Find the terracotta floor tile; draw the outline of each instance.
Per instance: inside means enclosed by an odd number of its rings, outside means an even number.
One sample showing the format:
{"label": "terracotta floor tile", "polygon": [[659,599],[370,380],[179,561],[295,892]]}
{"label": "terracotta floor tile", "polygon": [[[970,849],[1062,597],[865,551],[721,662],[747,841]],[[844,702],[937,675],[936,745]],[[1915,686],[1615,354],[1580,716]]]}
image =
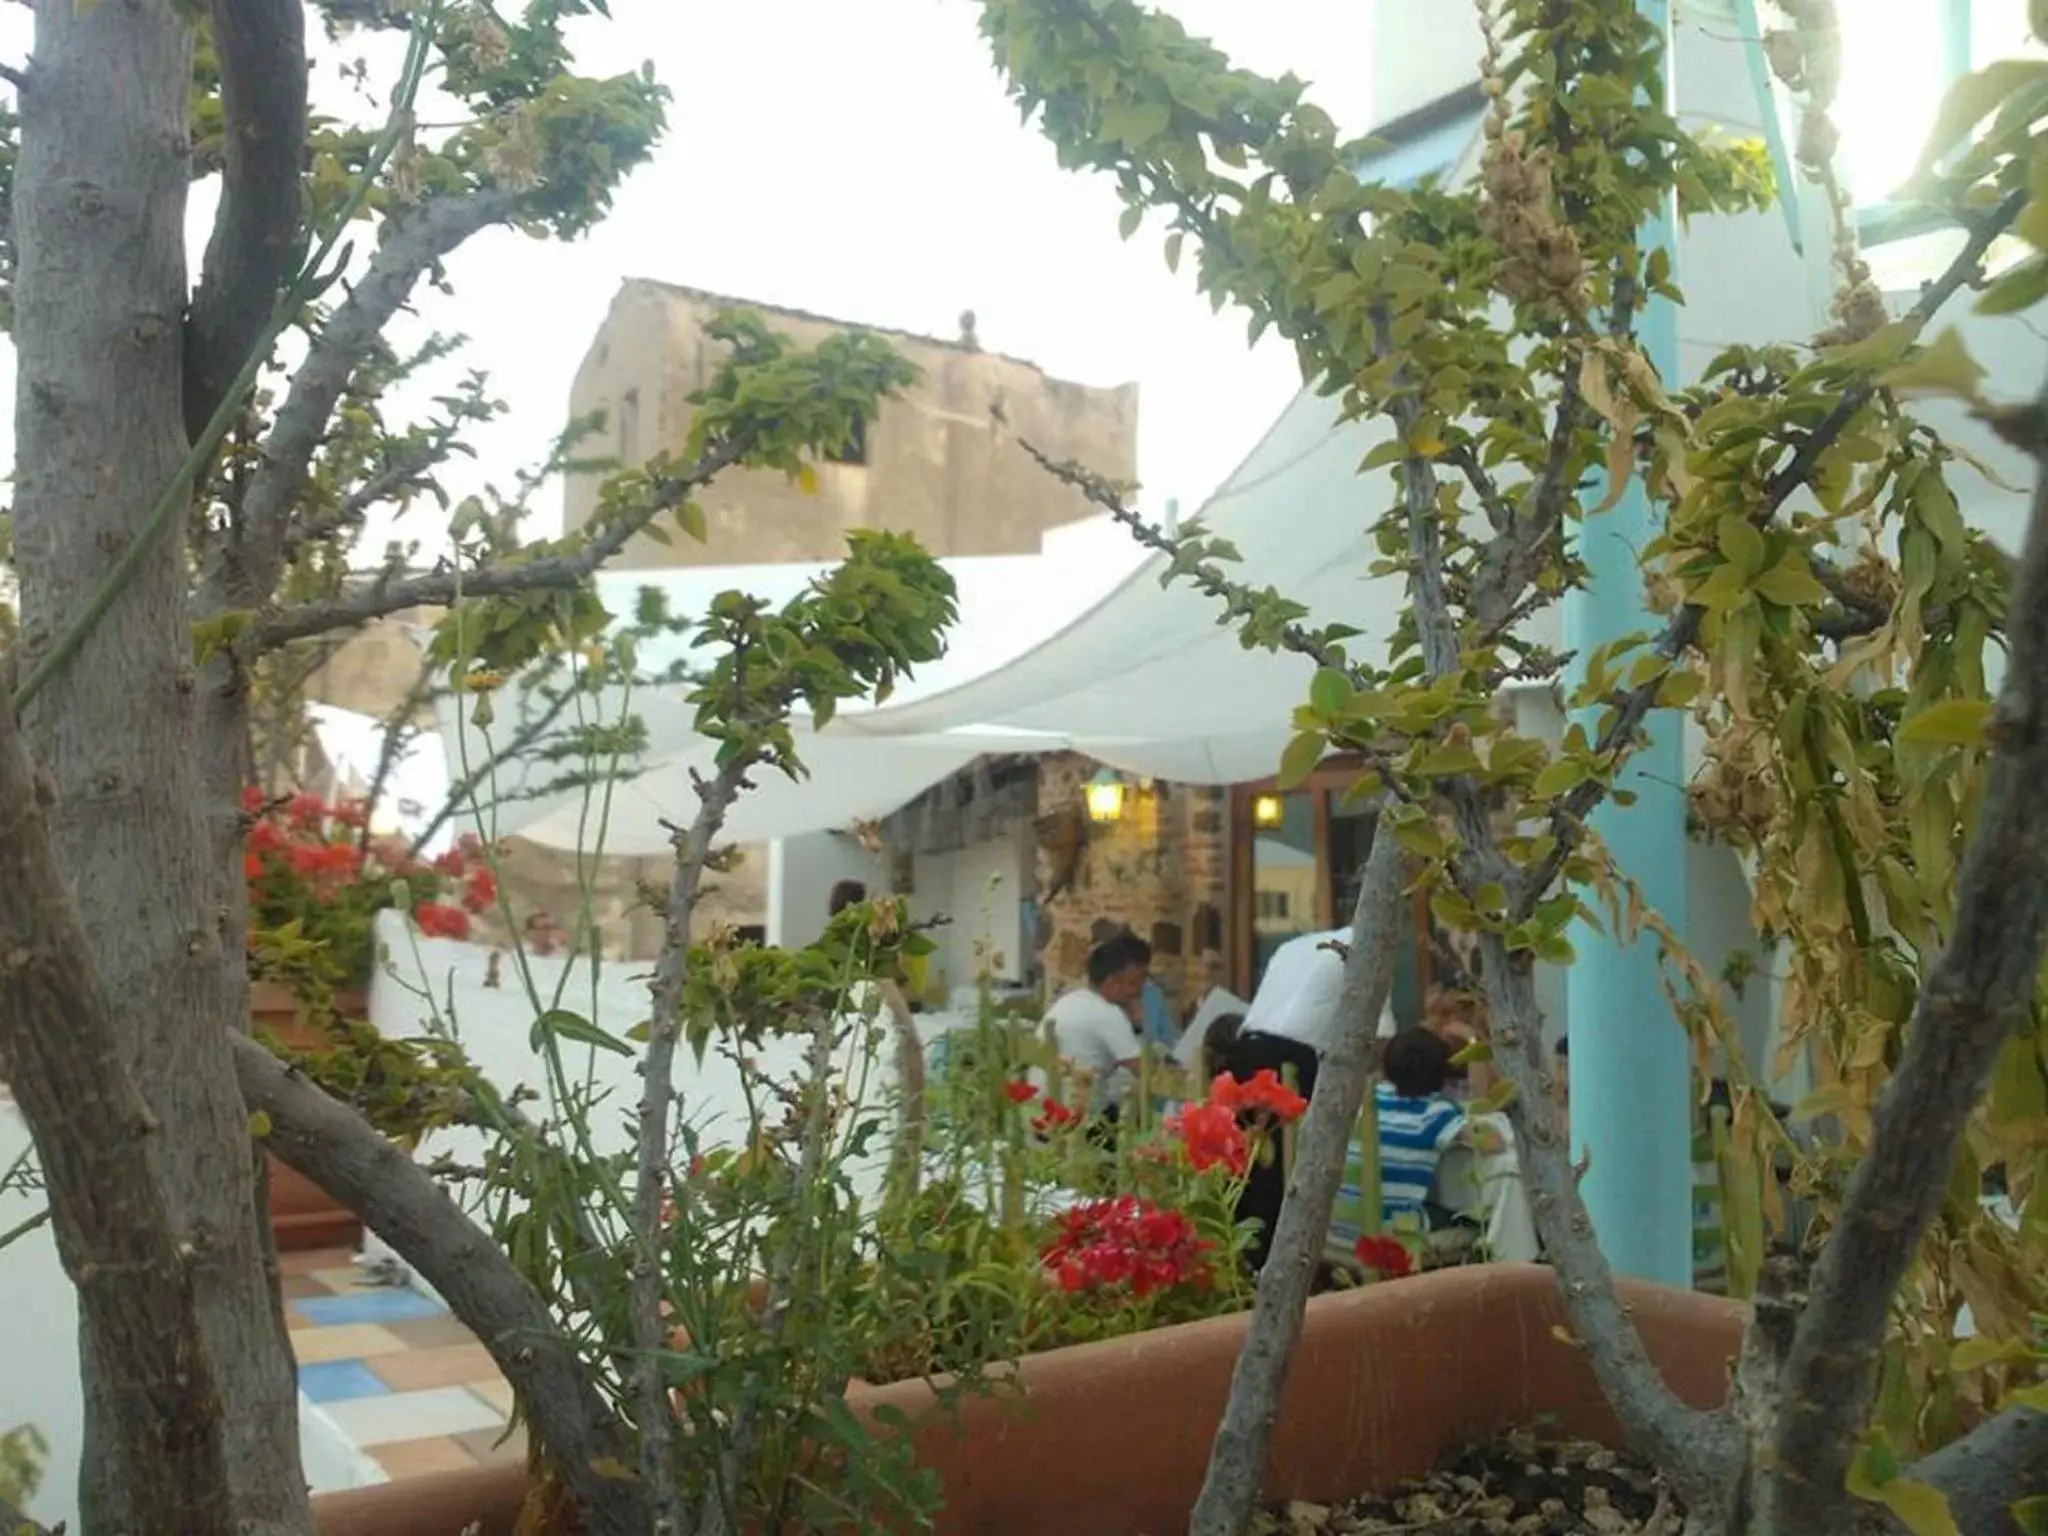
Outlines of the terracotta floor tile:
{"label": "terracotta floor tile", "polygon": [[523,1426],[508,1433],[503,1429],[470,1432],[454,1437],[457,1443],[478,1462],[490,1463],[513,1462],[523,1463],[527,1454],[526,1433]]}
{"label": "terracotta floor tile", "polygon": [[378,1325],[402,1341],[405,1348],[421,1350],[476,1342],[475,1337],[467,1327],[448,1314],[429,1317],[396,1320]]}
{"label": "terracotta floor tile", "polygon": [[353,1262],[353,1252],[345,1248],[324,1248],[281,1253],[278,1258],[279,1272],[284,1275],[307,1274],[326,1269],[330,1270],[350,1267]]}
{"label": "terracotta floor tile", "polygon": [[402,1351],[407,1347],[404,1341],[379,1325],[358,1324],[324,1328],[291,1329],[290,1338],[295,1357],[302,1364],[382,1356]]}
{"label": "terracotta floor tile", "polygon": [[412,1477],[465,1469],[474,1465],[477,1459],[456,1438],[440,1437],[392,1442],[375,1448],[369,1453],[392,1480],[397,1481]]}
{"label": "terracotta floor tile", "polygon": [[472,1342],[438,1347],[410,1349],[380,1357],[371,1364],[379,1378],[395,1390],[408,1391],[489,1381],[497,1375],[497,1369],[482,1344]]}
{"label": "terracotta floor tile", "polygon": [[488,1381],[472,1381],[465,1383],[470,1390],[501,1413],[509,1418],[514,1405],[514,1395],[509,1383],[500,1378]]}
{"label": "terracotta floor tile", "polygon": [[313,1274],[286,1274],[281,1277],[281,1291],[287,1301],[301,1298],[322,1296],[332,1294],[331,1289]]}

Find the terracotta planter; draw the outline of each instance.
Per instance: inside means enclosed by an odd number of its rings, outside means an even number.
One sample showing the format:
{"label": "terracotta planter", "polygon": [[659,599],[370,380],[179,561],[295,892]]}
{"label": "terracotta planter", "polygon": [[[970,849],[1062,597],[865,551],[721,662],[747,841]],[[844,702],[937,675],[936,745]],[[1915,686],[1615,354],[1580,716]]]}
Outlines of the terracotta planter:
{"label": "terracotta planter", "polygon": [[[356,1246],[362,1238],[362,1224],[355,1214],[307,1179],[273,1157],[269,1161],[271,1221],[276,1247],[281,1252]],[[291,1045],[304,1049],[319,1045],[323,1037],[305,1022],[302,1008],[286,990],[267,983],[256,983],[251,988],[251,1021]],[[359,993],[338,994],[336,1003],[348,1014],[363,1015],[367,1000]]]}
{"label": "terracotta planter", "polygon": [[[1501,1265],[1454,1269],[1314,1300],[1293,1367],[1268,1476],[1269,1497],[1332,1503],[1421,1474],[1449,1451],[1500,1431],[1541,1421],[1559,1434],[1614,1441],[1617,1427],[1578,1349],[1562,1341],[1555,1276],[1547,1267]],[[1030,1357],[1019,1368],[1027,1399],[970,1399],[957,1422],[935,1419],[920,1432],[919,1459],[944,1480],[945,1505],[934,1526],[938,1536],[1136,1536],[1185,1529],[1248,1319],[1241,1314]],[[482,1468],[318,1498],[315,1506],[320,1536],[455,1536],[474,1520],[483,1536],[512,1536],[523,1492],[521,1468]],[[1704,1408],[1724,1399],[1744,1311],[1726,1300],[1648,1287],[1628,1287],[1627,1296],[1654,1359],[1681,1396]],[[886,1404],[915,1414],[931,1404],[927,1384],[907,1382],[849,1393],[849,1405],[865,1415]]]}

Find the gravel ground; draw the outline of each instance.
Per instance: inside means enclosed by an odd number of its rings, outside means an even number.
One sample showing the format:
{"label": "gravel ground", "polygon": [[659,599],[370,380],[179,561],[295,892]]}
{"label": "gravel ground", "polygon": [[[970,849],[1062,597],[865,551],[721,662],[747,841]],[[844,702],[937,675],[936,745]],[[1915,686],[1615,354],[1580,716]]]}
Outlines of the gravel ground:
{"label": "gravel ground", "polygon": [[1387,1493],[1336,1507],[1298,1503],[1267,1513],[1254,1528],[1254,1536],[1523,1536],[1677,1536],[1683,1513],[1657,1473],[1640,1462],[1594,1444],[1545,1442],[1533,1435],[1515,1435],[1494,1443],[1467,1448],[1430,1476]]}

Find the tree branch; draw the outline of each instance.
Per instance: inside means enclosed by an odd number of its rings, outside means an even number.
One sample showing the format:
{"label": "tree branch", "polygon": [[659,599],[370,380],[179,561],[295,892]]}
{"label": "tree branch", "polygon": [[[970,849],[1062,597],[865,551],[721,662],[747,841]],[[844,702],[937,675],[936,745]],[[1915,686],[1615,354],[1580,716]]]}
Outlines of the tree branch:
{"label": "tree branch", "polygon": [[1947,1496],[1957,1529],[1971,1536],[2026,1536],[2012,1513],[2012,1505],[2026,1498],[2048,1497],[2048,1414],[2016,1406],[1992,1418],[1961,1439],[1942,1448],[1908,1469],[1906,1476],[1934,1487]]}
{"label": "tree branch", "polygon": [[473,1329],[511,1385],[541,1444],[596,1536],[644,1536],[650,1527],[645,1489],[614,1472],[633,1455],[619,1424],[585,1376],[575,1350],[558,1329],[542,1301],[487,1235],[468,1220],[424,1169],[355,1114],[245,1035],[233,1037],[235,1066],[244,1101],[271,1122],[265,1142],[277,1156],[353,1209],[447,1300],[454,1313]]}
{"label": "tree branch", "polygon": [[1191,1517],[1190,1536],[1239,1536],[1248,1528],[1263,1491],[1271,1441],[1318,1260],[1326,1247],[1337,1192],[1364,1100],[1376,1077],[1376,1026],[1389,995],[1396,942],[1405,903],[1405,863],[1398,841],[1382,822],[1376,829],[1353,914],[1335,1037],[1321,1061],[1296,1144],[1296,1158],[1257,1288],[1245,1342],[1235,1362],[1226,1408],[1217,1430],[1202,1489]]}
{"label": "tree branch", "polygon": [[282,544],[286,559],[299,547],[347,530],[359,523],[371,508],[396,497],[420,489],[430,471],[447,460],[455,446],[452,429],[397,457],[327,511],[318,514],[304,513],[292,523]]}
{"label": "tree branch", "polygon": [[1849,1497],[1843,1488],[1857,1433],[1864,1422],[1891,1299],[1915,1259],[1949,1186],[1955,1146],[1986,1088],[1999,1051],[2010,1032],[2030,1019],[2048,931],[2048,826],[2034,801],[2035,787],[2048,778],[2048,459],[2042,459],[2007,625],[2009,663],[1989,727],[1990,753],[1980,815],[1960,871],[1954,929],[1919,994],[1903,1056],[1876,1106],[1870,1150],[1856,1167],[1794,1338],[1785,1373],[1776,1465],[1772,1478],[1783,1530],[1831,1530]]}
{"label": "tree branch", "polygon": [[633,1335],[638,1358],[633,1374],[640,1420],[641,1472],[662,1530],[679,1534],[686,1529],[673,1456],[674,1425],[660,1359],[666,1346],[659,1242],[661,1206],[671,1179],[670,1143],[674,1061],[682,1030],[682,1005],[698,890],[718,831],[742,787],[752,756],[743,754],[697,785],[701,804],[688,834],[678,839],[667,904],[663,947],[651,985],[652,1010],[637,1131],[633,1234],[641,1249],[632,1274]]}
{"label": "tree branch", "polygon": [[302,221],[300,175],[307,123],[307,64],[302,0],[210,0],[212,35],[220,68],[225,134],[223,190],[200,279],[186,323],[184,414],[188,435],[198,439],[267,325],[293,267]]}
{"label": "tree branch", "polygon": [[376,345],[389,322],[408,301],[419,279],[475,234],[512,216],[518,195],[501,188],[427,200],[390,221],[368,271],[315,337],[264,440],[262,459],[251,476],[242,534],[251,563],[265,568],[250,571],[251,587],[267,595],[273,585],[267,567],[281,557],[315,455],[354,370]]}
{"label": "tree branch", "polygon": [[747,444],[736,441],[719,445],[688,472],[655,482],[645,506],[613,519],[573,550],[518,563],[499,563],[472,570],[444,569],[408,576],[386,574],[334,600],[265,610],[242,638],[237,648],[251,656],[299,639],[337,629],[357,627],[379,617],[417,607],[446,607],[465,599],[569,588],[591,575],[660,514],[681,504],[690,493],[743,456]]}
{"label": "tree branch", "polygon": [[[78,1294],[85,1339],[121,1340],[121,1359],[109,1363],[105,1449],[122,1457],[136,1503],[121,1518],[146,1511],[159,1528],[230,1536],[235,1531],[220,1390],[197,1320],[193,1251],[179,1244],[153,1168],[158,1124],[126,1065],[69,884],[57,866],[43,809],[52,792],[32,773],[5,690],[0,688],[0,1056],[40,1157],[59,1253]],[[12,687],[11,667],[0,664],[0,677]]]}

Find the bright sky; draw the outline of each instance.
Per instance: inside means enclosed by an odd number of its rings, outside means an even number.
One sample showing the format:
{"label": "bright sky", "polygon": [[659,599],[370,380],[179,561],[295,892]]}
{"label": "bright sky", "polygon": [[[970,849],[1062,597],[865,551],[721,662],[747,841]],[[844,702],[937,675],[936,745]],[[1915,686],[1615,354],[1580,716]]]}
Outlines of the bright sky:
{"label": "bright sky", "polygon": [[[976,8],[962,0],[613,0],[614,21],[581,28],[581,67],[615,72],[649,59],[675,95],[669,135],[656,160],[630,178],[609,221],[568,247],[497,231],[479,238],[451,264],[457,299],[427,294],[427,321],[472,338],[464,362],[486,369],[512,413],[478,441],[481,474],[505,484],[562,426],[570,380],[621,279],[641,275],[899,328],[951,336],[962,309],[975,310],[983,345],[1033,359],[1055,374],[1097,384],[1139,382],[1144,502],[1155,510],[1170,495],[1191,511],[1256,441],[1295,387],[1294,359],[1280,344],[1247,351],[1240,317],[1211,315],[1187,278],[1167,273],[1151,230],[1126,245],[1116,237],[1117,201],[1108,184],[1059,170],[1047,143],[1019,125],[975,33]],[[1167,7],[1253,68],[1298,71],[1347,130],[1370,123],[1369,0],[1170,0]],[[1845,114],[1859,185],[1873,194],[1910,166],[1926,119],[1900,103],[1933,102],[1923,74],[1940,51],[1903,13],[1936,13],[1930,0],[1887,7],[1882,33],[1855,26],[1873,0],[1852,0],[1850,96]],[[0,58],[25,54],[26,18],[12,6],[0,21]],[[0,453],[11,440],[13,370],[0,361]],[[331,63],[316,81],[316,97],[339,106]],[[194,253],[202,244],[211,199],[195,199]],[[559,498],[548,494],[540,510],[555,518]]]}

